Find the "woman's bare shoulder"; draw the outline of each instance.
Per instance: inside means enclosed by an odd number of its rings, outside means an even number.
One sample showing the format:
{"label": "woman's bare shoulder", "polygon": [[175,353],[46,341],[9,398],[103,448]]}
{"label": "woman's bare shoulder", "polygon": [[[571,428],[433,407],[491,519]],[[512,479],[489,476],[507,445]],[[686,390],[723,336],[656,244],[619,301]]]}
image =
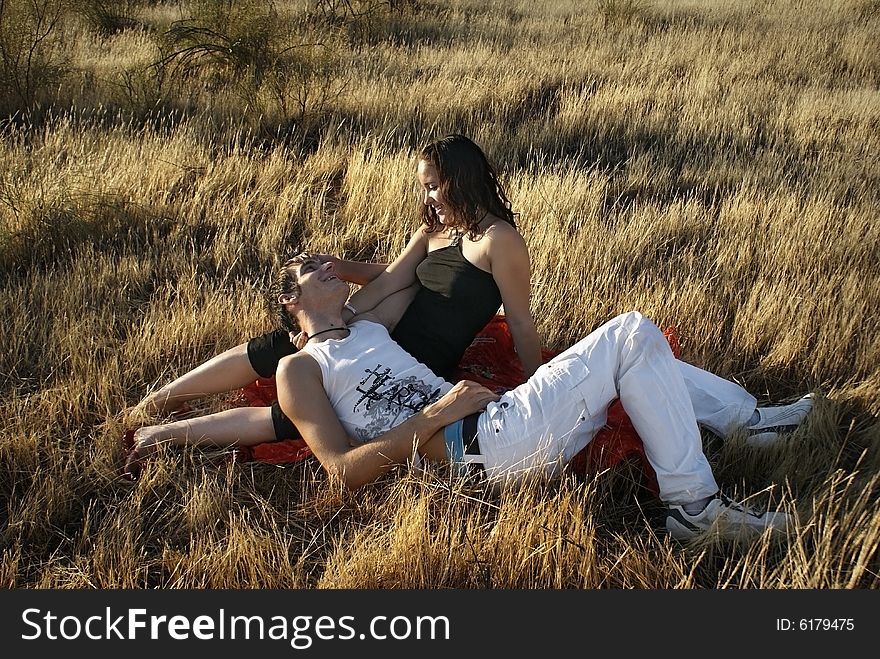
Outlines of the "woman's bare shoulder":
{"label": "woman's bare shoulder", "polygon": [[484,236],[489,239],[490,243],[494,243],[501,248],[508,248],[525,247],[525,241],[522,235],[516,227],[505,221],[499,219],[486,229]]}

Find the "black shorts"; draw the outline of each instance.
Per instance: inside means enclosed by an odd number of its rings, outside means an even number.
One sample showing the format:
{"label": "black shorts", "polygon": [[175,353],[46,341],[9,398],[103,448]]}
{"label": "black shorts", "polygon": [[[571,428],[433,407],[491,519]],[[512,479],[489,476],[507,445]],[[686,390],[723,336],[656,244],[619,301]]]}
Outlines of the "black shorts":
{"label": "black shorts", "polygon": [[262,378],[274,377],[276,369],[281,358],[296,353],[298,349],[291,343],[288,332],[280,328],[251,339],[247,342],[247,353],[252,367]]}
{"label": "black shorts", "polygon": [[[296,353],[297,349],[290,341],[288,332],[278,329],[251,339],[247,342],[247,354],[252,367],[257,374],[264,378],[274,377],[280,358]],[[285,415],[276,400],[271,407],[272,421],[276,440],[297,438],[301,436],[292,421]]]}
{"label": "black shorts", "polygon": [[300,438],[302,437],[293,423],[284,413],[281,409],[279,404],[276,400],[271,406],[271,410],[272,422],[276,440],[280,440]]}

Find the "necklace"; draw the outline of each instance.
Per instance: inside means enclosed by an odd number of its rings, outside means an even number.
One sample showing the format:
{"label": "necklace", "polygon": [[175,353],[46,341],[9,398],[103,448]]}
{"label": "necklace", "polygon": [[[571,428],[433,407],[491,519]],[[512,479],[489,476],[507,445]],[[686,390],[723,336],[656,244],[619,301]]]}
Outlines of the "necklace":
{"label": "necklace", "polygon": [[322,334],[328,333],[334,331],[345,330],[350,333],[350,328],[344,326],[340,327],[333,327],[317,332],[308,336],[309,340],[318,336]]}
{"label": "necklace", "polygon": [[[456,246],[460,244],[465,233],[460,227],[449,227],[451,234],[451,245]],[[487,210],[476,225],[476,229],[482,233],[484,232],[481,228],[482,223],[485,221],[489,214]]]}

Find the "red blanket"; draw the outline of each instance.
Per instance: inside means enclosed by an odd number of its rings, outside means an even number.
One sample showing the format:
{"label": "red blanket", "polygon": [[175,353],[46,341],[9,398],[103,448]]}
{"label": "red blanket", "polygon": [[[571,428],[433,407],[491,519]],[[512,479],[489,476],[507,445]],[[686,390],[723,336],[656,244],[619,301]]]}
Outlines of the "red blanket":
{"label": "red blanket", "polygon": [[[513,388],[525,380],[520,362],[515,356],[514,343],[504,316],[498,314],[475,339],[466,352],[455,375],[455,379],[466,379],[478,382],[499,393]],[[613,467],[624,461],[632,459],[642,471],[644,485],[656,495],[659,491],[655,475],[647,460],[642,443],[619,401],[615,401],[608,409],[608,419],[606,425],[582,451],[576,455],[568,467],[579,474],[593,473]],[[302,438],[288,438],[280,440],[236,449],[236,461],[251,461],[279,465],[293,463],[312,456],[311,451]],[[274,377],[258,380],[236,393],[230,401],[234,405],[269,406],[277,399]],[[679,342],[674,328],[668,328],[664,333],[675,355],[679,356]],[[546,362],[557,353],[544,349],[543,357]]]}

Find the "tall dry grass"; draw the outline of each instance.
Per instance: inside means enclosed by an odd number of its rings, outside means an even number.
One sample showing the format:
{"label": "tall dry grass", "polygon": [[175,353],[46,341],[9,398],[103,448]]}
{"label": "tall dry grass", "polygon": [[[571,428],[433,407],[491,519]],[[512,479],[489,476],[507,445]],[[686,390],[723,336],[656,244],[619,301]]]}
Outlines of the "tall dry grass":
{"label": "tall dry grass", "polygon": [[[42,47],[54,78],[27,98],[6,95],[0,142],[1,419],[0,462],[0,585],[7,588],[792,588],[873,588],[878,586],[880,350],[876,329],[880,299],[880,167],[880,11],[875,1],[686,2],[470,2],[363,3],[363,16],[318,12],[333,3],[276,1],[274,52],[293,45],[301,59],[295,74],[262,82],[230,59],[172,71],[153,66],[167,53],[167,29],[211,3],[128,2],[121,32],[73,13]],[[675,544],[658,528],[659,503],[641,489],[635,471],[625,467],[584,480],[573,476],[539,487],[495,493],[452,481],[442,470],[396,475],[356,494],[341,492],[309,461],[287,468],[235,463],[223,451],[167,450],[134,486],[120,480],[120,433],[138,418],[130,409],[143,395],[199,362],[272,326],[262,299],[276,258],[303,248],[383,261],[397,254],[415,225],[414,151],[425,141],[451,131],[472,135],[498,162],[532,255],[534,315],[547,346],[562,347],[617,313],[634,308],[680,332],[685,358],[747,386],[762,402],[817,391],[816,413],[786,443],[763,450],[706,436],[706,449],[721,485],[730,494],[798,513],[799,526],[785,542]],[[197,412],[223,408],[221,397],[204,401]],[[318,77],[326,93],[302,97]]]}

